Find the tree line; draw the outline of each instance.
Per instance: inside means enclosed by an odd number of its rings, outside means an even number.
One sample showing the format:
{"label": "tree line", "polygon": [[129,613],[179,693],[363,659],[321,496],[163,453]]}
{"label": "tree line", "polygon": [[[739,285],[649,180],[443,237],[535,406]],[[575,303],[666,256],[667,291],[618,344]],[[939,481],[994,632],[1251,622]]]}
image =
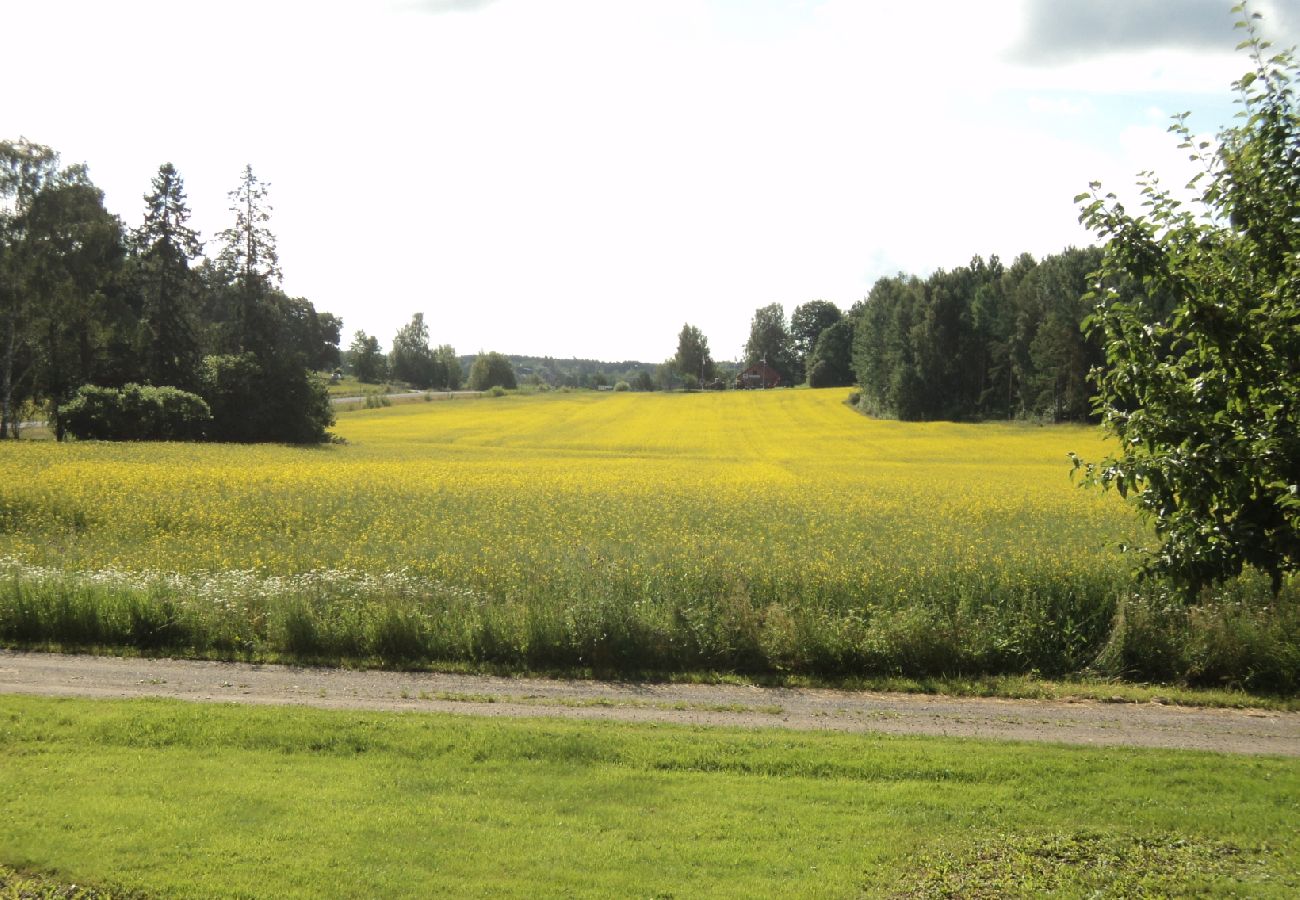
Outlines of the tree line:
{"label": "tree line", "polygon": [[418,390],[459,390],[463,385],[480,392],[495,387],[514,389],[518,387],[518,380],[511,360],[497,351],[481,353],[468,361],[468,376],[461,359],[450,344],[433,346],[423,312],[416,312],[409,323],[399,328],[393,340],[391,352],[385,354],[377,337],[360,330],[356,331],[350,346],[343,356],[343,361],[350,373],[362,384],[380,384],[390,380],[402,382]]}
{"label": "tree line", "polygon": [[230,197],[231,225],[216,237],[216,252],[206,258],[200,235],[189,225],[190,211],[181,175],[170,162],[160,166],[145,197],[143,223],[130,230],[107,208],[85,165],[62,166],[54,149],[21,139],[0,141],[0,437],[16,438],[21,421],[43,409],[59,439],[92,430],[97,436],[171,437],[179,433],[216,440],[306,442],[323,441],[334,418],[324,389],[310,371],[338,366],[341,320],[283,292],[267,185],[247,165]]}
{"label": "tree line", "polygon": [[[977,256],[966,266],[936,272],[924,279],[903,274],[878,280],[866,298],[844,311],[829,301],[815,300],[796,306],[788,318],[781,303],[769,304],[755,311],[739,368],[765,365],[775,371],[784,385],[807,384],[813,387],[859,386],[861,407],[874,414],[909,420],[942,419],[1040,418],[1075,422],[1092,416],[1090,371],[1104,360],[1100,341],[1085,334],[1083,323],[1092,310],[1090,275],[1101,266],[1102,250],[1071,248],[1038,261],[1023,253],[1008,267],[995,256],[985,260]],[[686,388],[727,386],[700,330],[687,322],[679,334],[677,352],[660,367]]]}

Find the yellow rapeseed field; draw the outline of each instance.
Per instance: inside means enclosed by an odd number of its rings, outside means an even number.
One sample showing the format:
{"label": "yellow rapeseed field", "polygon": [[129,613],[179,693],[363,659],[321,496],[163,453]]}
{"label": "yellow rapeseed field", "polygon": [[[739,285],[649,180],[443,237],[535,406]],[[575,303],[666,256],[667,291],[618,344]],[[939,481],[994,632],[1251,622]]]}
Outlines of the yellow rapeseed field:
{"label": "yellow rapeseed field", "polygon": [[205,652],[492,660],[538,665],[701,666],[828,671],[1077,668],[1104,644],[1132,566],[1116,545],[1142,535],[1132,510],[1116,497],[1075,488],[1066,452],[1099,457],[1101,438],[1094,428],[874,421],[847,408],[844,389],[691,394],[567,393],[418,403],[342,414],[335,430],[347,443],[316,447],[15,442],[0,444],[0,576],[9,579],[0,600],[0,638],[187,647]]}
{"label": "yellow rapeseed field", "polygon": [[1096,458],[1101,447],[1096,429],[1015,424],[915,424],[869,420],[844,406],[844,390],[694,394],[563,394],[415,404],[342,414],[335,430],[347,445],[322,447],[7,442],[0,448],[0,557],[66,570],[245,571],[282,575],[322,569],[386,572],[402,569],[491,590],[512,590],[588,567],[614,566],[650,577],[666,567],[742,574],[749,581],[861,583],[912,579],[931,568],[966,571],[1113,568],[1117,540],[1133,537],[1133,513],[1114,497],[1079,490],[1069,482],[1068,450]]}

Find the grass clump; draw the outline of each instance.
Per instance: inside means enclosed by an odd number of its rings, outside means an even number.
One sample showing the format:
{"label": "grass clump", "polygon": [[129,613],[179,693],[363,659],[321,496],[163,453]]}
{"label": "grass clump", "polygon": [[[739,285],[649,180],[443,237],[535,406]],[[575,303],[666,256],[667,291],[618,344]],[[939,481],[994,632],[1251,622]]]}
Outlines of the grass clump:
{"label": "grass clump", "polygon": [[910,862],[914,871],[891,896],[899,900],[935,900],[958,897],[980,900],[1041,897],[1045,895],[1090,897],[1102,900],[1212,894],[1227,891],[1263,890],[1273,879],[1269,871],[1267,847],[1247,849],[1219,841],[1164,834],[1144,836],[1121,833],[1094,833],[1086,831],[1040,835],[998,835],[960,853],[946,851],[914,857]]}

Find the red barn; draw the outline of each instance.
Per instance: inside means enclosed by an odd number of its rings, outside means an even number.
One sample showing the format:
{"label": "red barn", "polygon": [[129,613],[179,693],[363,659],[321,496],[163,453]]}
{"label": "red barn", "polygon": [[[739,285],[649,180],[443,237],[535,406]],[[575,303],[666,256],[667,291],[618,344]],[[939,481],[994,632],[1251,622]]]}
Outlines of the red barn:
{"label": "red barn", "polygon": [[753,365],[746,369],[737,376],[736,383],[737,388],[747,389],[772,388],[778,387],[782,381],[782,377],[779,372],[768,365],[764,361]]}

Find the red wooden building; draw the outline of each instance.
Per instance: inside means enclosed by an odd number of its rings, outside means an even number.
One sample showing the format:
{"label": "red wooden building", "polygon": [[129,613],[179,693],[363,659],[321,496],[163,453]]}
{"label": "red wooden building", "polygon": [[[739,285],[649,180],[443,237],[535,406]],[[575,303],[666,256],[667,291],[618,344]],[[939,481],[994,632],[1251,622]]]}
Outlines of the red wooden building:
{"label": "red wooden building", "polygon": [[741,372],[736,378],[736,387],[743,389],[765,389],[778,387],[782,383],[782,378],[779,372],[768,365],[764,361],[753,365]]}

